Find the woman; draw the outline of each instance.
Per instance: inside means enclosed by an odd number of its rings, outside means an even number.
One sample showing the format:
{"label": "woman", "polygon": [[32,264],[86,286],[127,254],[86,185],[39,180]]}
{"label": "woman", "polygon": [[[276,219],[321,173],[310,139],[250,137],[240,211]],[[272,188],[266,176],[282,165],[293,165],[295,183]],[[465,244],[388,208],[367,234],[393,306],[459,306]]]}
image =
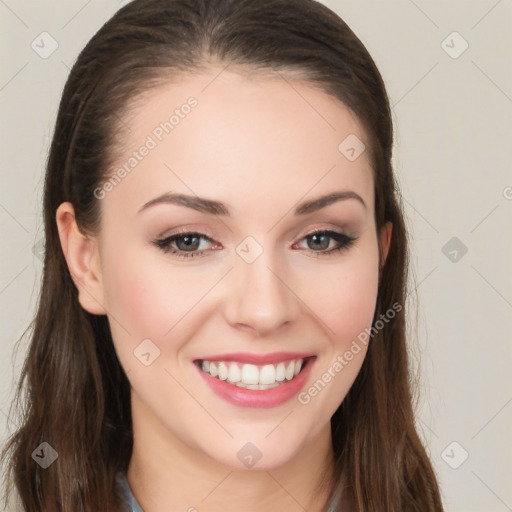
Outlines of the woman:
{"label": "woman", "polygon": [[392,121],[385,87],[374,62],[358,38],[336,14],[313,0],[136,0],[121,9],[87,44],[71,71],[61,101],[47,168],[44,195],[46,247],[42,290],[19,391],[25,402],[22,422],[3,454],[24,511],[183,510],[442,511],[436,477],[415,428],[405,341],[405,288],[407,277],[407,238],[392,169]]}

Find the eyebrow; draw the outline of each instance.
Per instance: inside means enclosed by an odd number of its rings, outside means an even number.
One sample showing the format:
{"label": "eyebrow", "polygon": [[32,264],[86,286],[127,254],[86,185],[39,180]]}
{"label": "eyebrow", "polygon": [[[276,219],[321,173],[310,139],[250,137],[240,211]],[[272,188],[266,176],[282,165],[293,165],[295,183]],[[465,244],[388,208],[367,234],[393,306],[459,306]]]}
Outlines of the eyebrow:
{"label": "eyebrow", "polygon": [[[167,192],[147,202],[139,209],[139,213],[157,204],[173,204],[193,209],[206,214],[227,216],[231,216],[228,206],[221,202],[217,201],[190,195]],[[338,201],[345,200],[354,199],[358,201],[366,208],[366,204],[360,195],[351,190],[336,192],[322,196],[316,199],[304,202],[298,205],[293,213],[296,215],[304,215],[309,214],[324,208]]]}

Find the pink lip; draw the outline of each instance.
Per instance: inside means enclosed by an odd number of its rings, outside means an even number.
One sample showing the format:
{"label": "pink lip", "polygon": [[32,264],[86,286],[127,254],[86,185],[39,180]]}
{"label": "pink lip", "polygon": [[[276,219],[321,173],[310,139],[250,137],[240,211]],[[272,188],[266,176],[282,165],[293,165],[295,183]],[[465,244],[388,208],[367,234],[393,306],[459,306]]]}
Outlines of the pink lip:
{"label": "pink lip", "polygon": [[[316,359],[316,356],[307,360],[305,365],[300,373],[294,378],[277,387],[264,390],[253,390],[242,388],[218,379],[206,373],[200,368],[198,364],[194,364],[201,376],[214,392],[220,397],[230,403],[239,407],[254,408],[270,408],[278,406],[286,402],[299,393],[306,382]],[[302,357],[290,357],[293,359]],[[287,358],[290,353],[286,353]]]}
{"label": "pink lip", "polygon": [[217,354],[196,359],[196,361],[200,361],[204,360],[211,361],[234,361],[244,363],[259,365],[272,364],[287,361],[294,359],[305,359],[313,356],[315,354],[299,352],[278,352],[267,354],[257,354],[245,353],[239,352],[241,353]]}

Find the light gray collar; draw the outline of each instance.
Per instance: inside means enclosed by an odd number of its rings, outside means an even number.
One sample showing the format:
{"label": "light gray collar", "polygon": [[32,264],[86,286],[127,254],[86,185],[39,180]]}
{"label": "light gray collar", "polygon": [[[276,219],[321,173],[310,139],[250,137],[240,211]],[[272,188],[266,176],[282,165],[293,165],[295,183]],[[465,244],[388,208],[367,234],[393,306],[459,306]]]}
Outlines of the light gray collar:
{"label": "light gray collar", "polygon": [[144,512],[140,506],[133,495],[124,473],[118,473],[116,480],[120,496],[121,496],[123,500],[123,504],[125,505],[126,512]]}

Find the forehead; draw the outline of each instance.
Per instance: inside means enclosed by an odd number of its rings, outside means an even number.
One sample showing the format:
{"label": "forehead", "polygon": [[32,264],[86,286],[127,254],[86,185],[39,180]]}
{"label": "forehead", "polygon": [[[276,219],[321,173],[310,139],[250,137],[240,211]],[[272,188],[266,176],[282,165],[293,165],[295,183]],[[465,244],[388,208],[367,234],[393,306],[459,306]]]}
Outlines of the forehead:
{"label": "forehead", "polygon": [[118,175],[101,208],[123,211],[124,216],[133,217],[142,204],[167,191],[187,193],[220,200],[231,205],[234,212],[240,214],[253,207],[257,198],[260,207],[281,210],[287,205],[291,206],[303,198],[312,198],[333,190],[351,189],[364,196],[370,208],[373,202],[373,177],[366,150],[355,160],[347,158],[345,142],[368,141],[356,117],[343,103],[313,86],[292,80],[281,74],[270,76],[251,75],[220,68],[193,74],[183,75],[182,79],[145,92],[135,100],[122,120],[114,163],[108,175]]}

